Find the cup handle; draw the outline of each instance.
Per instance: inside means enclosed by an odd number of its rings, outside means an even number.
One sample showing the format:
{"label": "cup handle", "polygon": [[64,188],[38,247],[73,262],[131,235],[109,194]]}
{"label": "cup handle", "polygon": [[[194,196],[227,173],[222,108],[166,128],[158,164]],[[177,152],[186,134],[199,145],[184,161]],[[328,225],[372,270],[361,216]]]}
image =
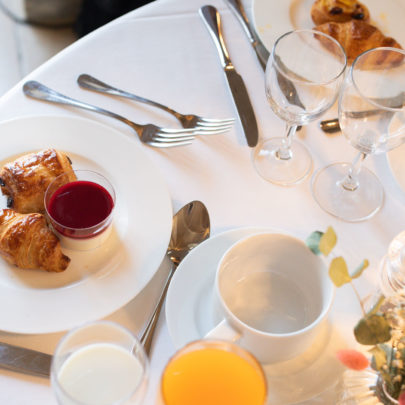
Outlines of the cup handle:
{"label": "cup handle", "polygon": [[235,342],[240,339],[241,335],[241,333],[237,331],[228,323],[226,319],[223,319],[220,323],[211,330],[205,335],[205,338],[214,339],[220,339],[232,342]]}

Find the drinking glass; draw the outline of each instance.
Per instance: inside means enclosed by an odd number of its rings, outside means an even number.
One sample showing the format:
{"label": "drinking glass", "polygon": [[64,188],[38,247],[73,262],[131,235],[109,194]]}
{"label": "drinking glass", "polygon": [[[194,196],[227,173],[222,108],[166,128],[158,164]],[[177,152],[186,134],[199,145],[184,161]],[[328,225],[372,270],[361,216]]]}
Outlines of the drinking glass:
{"label": "drinking glass", "polygon": [[163,372],[161,380],[161,398],[164,405],[265,405],[267,397],[267,382],[263,369],[260,364],[252,354],[234,343],[218,340],[203,339],[190,343],[181,349],[170,359]]}
{"label": "drinking glass", "polygon": [[52,360],[51,371],[51,382],[59,405],[137,405],[141,404],[146,391],[148,379],[148,360],[142,346],[137,338],[125,328],[115,323],[107,321],[96,321],[74,329],[65,335],[58,345]]}
{"label": "drinking glass", "polygon": [[399,146],[405,139],[405,50],[395,48],[381,47],[367,51],[358,56],[353,63],[345,80],[339,100],[339,123],[345,136],[351,145],[359,151],[352,163],[339,162],[331,164],[314,174],[312,181],[312,192],[315,199],[322,209],[336,217],[346,221],[353,222],[365,220],[376,214],[383,204],[384,196],[383,186],[374,173],[360,165],[369,154],[380,154]]}
{"label": "drinking glass", "polygon": [[301,181],[312,171],[312,158],[304,144],[292,140],[298,125],[305,125],[318,118],[333,105],[337,98],[339,89],[342,82],[346,65],[346,55],[340,44],[330,36],[314,30],[295,30],[282,35],[275,43],[266,66],[265,77],[265,86],[266,96],[274,113],[286,122],[286,133],[284,137],[275,137],[260,142],[254,151],[253,156],[254,165],[258,173],[266,180],[277,184],[286,186],[295,184]]}

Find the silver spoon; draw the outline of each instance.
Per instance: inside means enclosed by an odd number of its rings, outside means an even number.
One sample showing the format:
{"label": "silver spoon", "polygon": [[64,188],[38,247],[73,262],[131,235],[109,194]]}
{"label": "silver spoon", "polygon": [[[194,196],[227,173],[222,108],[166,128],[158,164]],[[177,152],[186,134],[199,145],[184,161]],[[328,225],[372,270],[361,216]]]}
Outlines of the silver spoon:
{"label": "silver spoon", "polygon": [[154,333],[172,276],[180,263],[189,252],[192,249],[209,237],[210,233],[210,221],[207,209],[203,203],[199,201],[192,201],[180,209],[175,215],[173,219],[172,232],[167,254],[173,264],[171,268],[159,300],[151,317],[140,339],[147,354],[149,355]]}

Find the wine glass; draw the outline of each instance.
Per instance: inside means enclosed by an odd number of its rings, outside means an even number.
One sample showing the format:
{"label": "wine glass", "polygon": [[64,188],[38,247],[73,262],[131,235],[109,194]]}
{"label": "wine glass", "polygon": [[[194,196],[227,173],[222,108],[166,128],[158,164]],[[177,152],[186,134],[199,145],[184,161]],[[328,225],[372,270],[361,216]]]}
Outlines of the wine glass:
{"label": "wine glass", "polygon": [[345,80],[339,100],[339,122],[345,136],[352,146],[359,151],[352,163],[344,163],[340,162],[332,164],[315,173],[312,180],[312,194],[322,209],[340,219],[351,222],[361,221],[370,218],[381,208],[384,198],[383,186],[374,173],[360,165],[369,154],[380,154],[399,146],[405,139],[405,51],[397,48],[380,47],[372,49],[361,54],[354,61]]}
{"label": "wine glass", "polygon": [[286,135],[282,137],[274,137],[260,142],[253,152],[253,163],[258,173],[266,180],[281,185],[292,185],[302,181],[312,170],[312,158],[304,144],[292,140],[298,125],[304,125],[318,118],[333,105],[337,98],[339,89],[342,82],[346,65],[346,55],[340,44],[330,36],[314,30],[295,30],[282,35],[275,43],[266,66],[265,77],[265,86],[266,96],[274,113],[286,122]]}

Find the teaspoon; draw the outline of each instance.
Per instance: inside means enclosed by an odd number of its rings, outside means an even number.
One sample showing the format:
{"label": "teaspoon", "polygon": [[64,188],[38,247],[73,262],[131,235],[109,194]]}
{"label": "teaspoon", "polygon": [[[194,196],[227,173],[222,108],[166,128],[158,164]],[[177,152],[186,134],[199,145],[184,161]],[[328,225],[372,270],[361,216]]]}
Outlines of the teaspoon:
{"label": "teaspoon", "polygon": [[152,315],[140,339],[147,354],[149,355],[154,333],[172,276],[180,263],[189,252],[200,243],[209,237],[210,233],[210,221],[207,209],[203,203],[199,201],[192,201],[180,209],[175,215],[173,219],[172,232],[168,249],[166,254],[173,263],[158,302]]}

